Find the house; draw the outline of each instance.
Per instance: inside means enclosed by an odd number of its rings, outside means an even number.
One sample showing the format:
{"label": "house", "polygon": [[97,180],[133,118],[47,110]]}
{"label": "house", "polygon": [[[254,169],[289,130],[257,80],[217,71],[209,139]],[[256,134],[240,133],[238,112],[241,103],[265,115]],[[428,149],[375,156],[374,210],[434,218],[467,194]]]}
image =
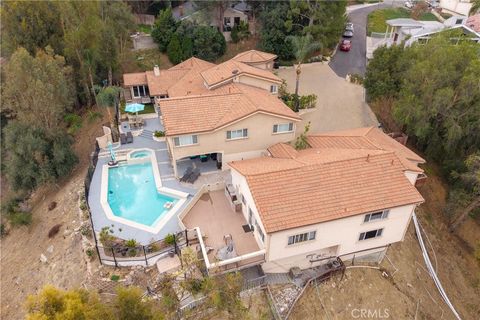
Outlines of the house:
{"label": "house", "polygon": [[153,71],[140,73],[124,74],[125,100],[130,101],[149,99],[155,102],[161,115],[162,123],[164,127],[167,144],[176,177],[181,176],[188,166],[194,164],[203,171],[226,170],[230,161],[259,157],[272,144],[292,141],[295,136],[295,125],[301,118],[282,102],[277,96],[282,80],[270,71],[276,56],[261,51],[250,51],[218,65],[193,57],[167,70],[161,70],[155,66]]}
{"label": "house", "polygon": [[231,162],[231,186],[242,205],[241,211],[245,219],[252,228],[257,245],[264,253],[262,268],[267,273],[284,273],[294,267],[309,268],[324,263],[330,259],[338,257],[344,260],[355,259],[379,258],[390,244],[403,240],[415,208],[424,201],[415,187],[415,181],[423,171],[418,165],[426,161],[378,129],[370,127],[307,136],[307,140],[310,147],[304,150],[296,150],[286,143],[278,143],[268,148],[268,156]]}
{"label": "house", "polygon": [[472,6],[472,0],[440,0],[439,5],[439,6],[442,10],[442,11],[453,14],[462,15],[468,16],[470,10]]}
{"label": "house", "polygon": [[[193,2],[187,1],[186,2],[172,9],[172,15],[177,21],[188,20],[200,24],[206,24],[214,27],[218,27],[217,17],[211,12],[206,12],[203,10],[198,10]],[[223,27],[221,31],[227,41],[231,41],[231,32],[233,27],[240,24],[240,22],[248,23],[248,18],[249,6],[243,1],[226,8],[223,13]]]}
{"label": "house", "polygon": [[[441,32],[450,31],[454,32],[451,36],[452,42],[466,40],[480,43],[480,32],[476,31],[472,28],[474,21],[466,22],[469,20],[464,16],[452,16],[442,23],[437,21],[420,21],[409,18],[399,18],[386,21],[387,27],[384,38],[382,39],[367,37],[367,58],[372,60],[374,50],[381,46],[388,46],[404,43],[407,47],[416,42],[425,43],[433,36]],[[455,32],[456,29],[459,33]]]}
{"label": "house", "polygon": [[467,18],[465,24],[476,32],[479,32],[480,34],[480,13],[475,14]]}

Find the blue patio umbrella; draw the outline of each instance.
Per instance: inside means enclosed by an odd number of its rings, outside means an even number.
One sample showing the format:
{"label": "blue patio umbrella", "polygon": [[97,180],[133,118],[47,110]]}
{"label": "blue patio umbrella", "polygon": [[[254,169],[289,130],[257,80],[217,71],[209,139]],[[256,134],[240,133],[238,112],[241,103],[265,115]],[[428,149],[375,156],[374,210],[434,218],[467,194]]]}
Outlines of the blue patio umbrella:
{"label": "blue patio umbrella", "polygon": [[138,116],[138,112],[144,110],[145,106],[144,104],[137,103],[133,103],[131,104],[127,104],[124,111],[133,113],[134,111]]}

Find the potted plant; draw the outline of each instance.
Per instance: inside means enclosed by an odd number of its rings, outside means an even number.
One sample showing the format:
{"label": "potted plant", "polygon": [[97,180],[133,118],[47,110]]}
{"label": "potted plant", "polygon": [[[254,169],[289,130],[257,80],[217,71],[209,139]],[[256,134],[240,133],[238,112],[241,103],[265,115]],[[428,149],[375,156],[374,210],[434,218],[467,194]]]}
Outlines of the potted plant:
{"label": "potted plant", "polygon": [[162,142],[160,141],[165,141],[165,133],[164,131],[156,130],[157,131],[154,131],[153,135],[153,139],[156,141]]}

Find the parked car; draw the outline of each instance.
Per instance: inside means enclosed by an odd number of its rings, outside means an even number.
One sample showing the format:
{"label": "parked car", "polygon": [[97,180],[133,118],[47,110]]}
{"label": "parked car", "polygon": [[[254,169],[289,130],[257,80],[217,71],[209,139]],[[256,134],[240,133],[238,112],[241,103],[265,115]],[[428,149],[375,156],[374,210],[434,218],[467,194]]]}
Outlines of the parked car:
{"label": "parked car", "polygon": [[348,38],[354,37],[353,36],[353,31],[347,30],[345,30],[343,34],[343,37]]}
{"label": "parked car", "polygon": [[414,6],[414,4],[410,1],[405,1],[404,6],[409,9],[412,9]]}
{"label": "parked car", "polygon": [[439,3],[437,1],[433,0],[429,1],[427,1],[427,3],[429,7],[429,8],[433,8],[434,9],[439,7]]}
{"label": "parked car", "polygon": [[347,23],[345,27],[345,31],[351,31],[352,33],[354,32],[354,28],[353,23],[349,22],[350,23]]}
{"label": "parked car", "polygon": [[347,52],[350,51],[351,47],[351,41],[349,40],[343,39],[340,43],[340,50],[343,51]]}

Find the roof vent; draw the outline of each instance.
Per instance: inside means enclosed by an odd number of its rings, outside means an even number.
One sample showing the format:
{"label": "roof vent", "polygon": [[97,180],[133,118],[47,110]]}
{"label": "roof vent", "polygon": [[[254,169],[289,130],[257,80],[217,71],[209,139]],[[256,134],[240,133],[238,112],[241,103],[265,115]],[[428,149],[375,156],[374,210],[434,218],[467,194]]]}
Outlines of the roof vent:
{"label": "roof vent", "polygon": [[238,75],[239,70],[238,69],[234,69],[233,71],[232,69],[232,74],[236,75],[237,73]]}
{"label": "roof vent", "polygon": [[370,154],[367,154],[367,159],[366,160],[368,163],[370,159],[368,158],[370,158]]}

